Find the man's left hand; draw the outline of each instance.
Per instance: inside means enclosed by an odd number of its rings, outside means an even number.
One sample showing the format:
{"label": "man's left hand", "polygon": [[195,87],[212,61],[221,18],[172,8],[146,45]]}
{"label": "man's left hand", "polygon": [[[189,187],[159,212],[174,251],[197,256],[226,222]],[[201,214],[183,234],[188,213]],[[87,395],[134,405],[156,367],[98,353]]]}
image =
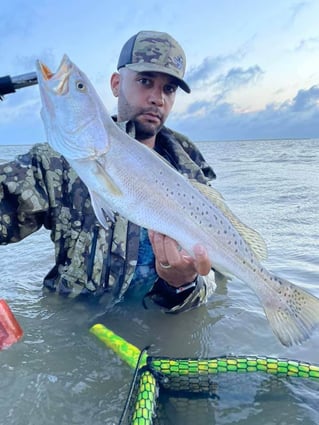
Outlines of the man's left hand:
{"label": "man's left hand", "polygon": [[149,236],[156,260],[156,270],[159,277],[166,281],[168,284],[177,288],[182,285],[194,281],[198,275],[207,275],[211,269],[212,265],[208,257],[207,251],[202,245],[198,244],[194,246],[194,258],[190,256],[187,252],[180,247],[177,242],[169,237],[153,231],[149,231]]}

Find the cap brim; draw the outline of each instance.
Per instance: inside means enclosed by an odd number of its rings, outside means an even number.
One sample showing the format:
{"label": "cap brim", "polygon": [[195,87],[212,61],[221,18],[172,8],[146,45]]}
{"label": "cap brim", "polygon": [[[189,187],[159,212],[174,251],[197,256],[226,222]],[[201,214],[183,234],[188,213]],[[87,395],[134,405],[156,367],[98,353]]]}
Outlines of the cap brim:
{"label": "cap brim", "polygon": [[187,93],[190,93],[191,91],[190,87],[188,85],[184,80],[177,76],[174,70],[170,70],[169,68],[161,66],[157,64],[153,64],[144,62],[139,62],[141,63],[127,64],[126,63],[125,68],[127,68],[137,72],[158,72],[169,75],[175,78],[179,87]]}

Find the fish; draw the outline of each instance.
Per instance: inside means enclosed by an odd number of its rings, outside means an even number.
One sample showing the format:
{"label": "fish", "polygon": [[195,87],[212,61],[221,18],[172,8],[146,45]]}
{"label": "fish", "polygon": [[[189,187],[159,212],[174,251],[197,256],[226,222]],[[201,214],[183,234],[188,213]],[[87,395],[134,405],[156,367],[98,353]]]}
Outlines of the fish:
{"label": "fish", "polygon": [[222,195],[211,186],[192,181],[178,172],[152,149],[131,137],[115,123],[89,79],[65,54],[56,72],[52,72],[48,66],[37,59],[36,69],[42,106],[41,114],[49,145],[66,159],[88,188],[93,208],[99,222],[105,227],[118,214],[142,227],[166,235],[175,240],[193,257],[193,247],[199,243],[205,247],[214,269],[226,276],[235,277],[250,287],[258,297],[273,332],[284,346],[304,343],[319,324],[319,298],[285,279],[277,276],[266,269],[262,262],[267,257],[267,247],[259,233],[242,223],[227,205]]}

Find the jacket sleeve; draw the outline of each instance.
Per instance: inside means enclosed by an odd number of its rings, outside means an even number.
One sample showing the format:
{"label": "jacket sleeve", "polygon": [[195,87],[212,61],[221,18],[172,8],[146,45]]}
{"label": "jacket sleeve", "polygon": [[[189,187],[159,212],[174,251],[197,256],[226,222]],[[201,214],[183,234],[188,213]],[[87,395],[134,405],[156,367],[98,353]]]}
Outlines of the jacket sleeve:
{"label": "jacket sleeve", "polygon": [[178,293],[170,286],[166,282],[160,278],[156,281],[148,296],[154,303],[158,305],[168,313],[178,313],[192,309],[206,303],[211,294],[215,291],[216,286],[215,279],[215,274],[213,270],[206,276],[198,276],[195,287],[185,291]]}
{"label": "jacket sleeve", "polygon": [[[196,145],[186,136],[178,132],[172,130],[165,127],[163,133],[168,135],[169,139],[178,143],[178,144],[187,155],[191,162],[197,166],[201,171],[201,175],[198,174],[193,176],[203,183],[206,183],[216,179],[216,175],[212,167],[208,164],[200,151]],[[190,168],[193,168],[190,164]]]}
{"label": "jacket sleeve", "polygon": [[40,158],[35,148],[32,148],[27,154],[19,156],[16,160],[0,165],[0,244],[7,244],[13,242],[17,242],[40,228],[45,223],[45,219],[49,206],[48,195],[43,176],[45,166]]}

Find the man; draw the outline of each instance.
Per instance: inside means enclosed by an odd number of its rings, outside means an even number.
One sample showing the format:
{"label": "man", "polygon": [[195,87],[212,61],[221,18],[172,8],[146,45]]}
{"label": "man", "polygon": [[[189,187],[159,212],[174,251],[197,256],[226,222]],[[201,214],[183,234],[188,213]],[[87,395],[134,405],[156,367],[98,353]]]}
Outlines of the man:
{"label": "man", "polygon": [[[205,248],[199,245],[194,248],[195,258],[191,258],[176,242],[166,236],[142,229],[120,216],[105,229],[100,226],[94,214],[87,189],[65,159],[55,152],[46,144],[39,144],[13,162],[0,166],[0,243],[5,244],[18,241],[39,229],[42,225],[51,230],[51,238],[55,245],[56,263],[44,280],[44,287],[70,296],[89,294],[98,296],[107,295],[112,302],[123,298],[128,290],[137,289],[170,312],[182,311],[201,304],[206,301],[214,286],[213,272]],[[185,137],[163,126],[173,106],[178,87],[189,93],[190,89],[183,79],[186,65],[185,55],[179,44],[169,34],[149,31],[142,31],[130,38],[124,45],[119,58],[117,72],[111,76],[111,90],[118,99],[118,113],[116,118],[118,125],[142,143],[155,150],[180,172],[190,178],[206,183],[215,177],[213,170],[207,165],[197,148]]]}

